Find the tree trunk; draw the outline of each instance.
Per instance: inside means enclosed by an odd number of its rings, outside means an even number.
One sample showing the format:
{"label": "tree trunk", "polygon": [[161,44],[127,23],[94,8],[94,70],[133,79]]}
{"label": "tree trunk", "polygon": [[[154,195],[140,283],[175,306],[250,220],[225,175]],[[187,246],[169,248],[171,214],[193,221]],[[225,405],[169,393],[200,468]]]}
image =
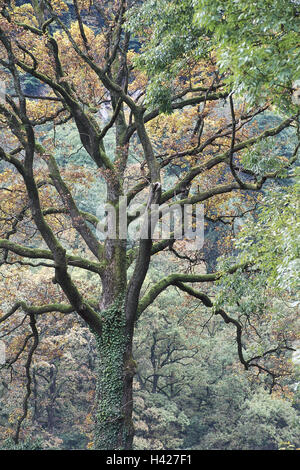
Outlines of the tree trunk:
{"label": "tree trunk", "polygon": [[127,280],[126,245],[126,240],[106,239],[105,244],[105,251],[107,263],[107,267],[102,278],[102,293],[99,305],[102,326],[101,333],[96,335],[98,351],[97,380],[96,395],[97,405],[94,447],[101,450],[109,449],[119,450],[132,449],[133,437],[132,411],[133,405],[132,389],[133,377],[135,373],[135,364],[132,357],[133,327],[134,323],[132,318],[126,318],[126,307],[125,309]]}
{"label": "tree trunk", "polygon": [[133,334],[130,334],[126,327],[124,303],[122,296],[102,312],[103,324],[102,335],[97,337],[97,341],[99,356],[97,376],[97,386],[96,391],[97,405],[96,426],[94,447],[97,449],[112,449],[117,450],[128,449],[132,449],[133,437],[132,409],[133,403],[132,389],[133,377],[135,373],[135,363],[132,357],[132,346]]}

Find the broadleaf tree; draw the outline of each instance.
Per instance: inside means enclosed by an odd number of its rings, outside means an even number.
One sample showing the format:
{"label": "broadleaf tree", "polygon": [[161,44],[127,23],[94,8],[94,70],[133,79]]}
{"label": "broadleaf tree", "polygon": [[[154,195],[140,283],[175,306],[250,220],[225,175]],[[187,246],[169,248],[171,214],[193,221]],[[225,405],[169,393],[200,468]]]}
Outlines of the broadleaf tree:
{"label": "broadleaf tree", "polygon": [[[238,70],[233,63],[219,64],[216,38],[211,32],[223,24],[222,15],[217,15],[213,26],[199,21],[200,8],[209,8],[205,2],[182,1],[111,2],[103,0],[63,2],[50,0],[15,3],[1,0],[0,39],[1,82],[5,89],[1,95],[1,247],[4,292],[7,277],[12,276],[16,265],[21,265],[30,285],[30,272],[42,269],[54,286],[48,302],[41,304],[34,294],[29,300],[20,292],[12,304],[8,293],[2,304],[1,325],[10,321],[22,311],[29,332],[18,355],[26,354],[25,370],[26,382],[22,411],[15,424],[15,444],[19,443],[27,415],[32,385],[32,364],[39,347],[39,317],[55,313],[77,314],[97,338],[99,360],[96,425],[94,447],[98,449],[131,449],[134,432],[132,417],[133,399],[132,386],[136,365],[131,352],[136,321],[165,289],[173,287],[197,299],[235,328],[239,358],[246,369],[257,367],[260,372],[269,372],[261,364],[274,349],[245,358],[242,344],[243,326],[208,295],[208,286],[228,275],[252,270],[251,263],[231,264],[215,272],[206,273],[203,269],[201,247],[190,253],[184,240],[177,240],[174,234],[159,239],[152,230],[151,221],[162,216],[159,206],[170,212],[174,206],[206,204],[206,216],[241,218],[244,210],[231,210],[236,199],[258,194],[269,181],[290,173],[297,157],[299,108],[290,100],[282,112],[271,93],[258,93],[259,100],[248,103],[234,88]],[[266,142],[268,152],[275,150],[268,140],[291,129],[293,151],[284,159],[275,152],[272,166],[259,173],[243,164],[243,156],[259,143]],[[128,206],[136,203],[143,215],[146,232],[135,241],[118,228],[114,236],[100,236],[106,230],[104,214],[114,212],[117,229],[124,212],[124,200]],[[70,121],[76,130],[84,156],[76,168],[59,154],[56,139],[57,128],[73,153],[77,151],[69,140]],[[174,271],[166,273],[149,286],[146,281],[151,260],[164,250],[170,251],[174,259]],[[98,202],[100,212],[83,210],[77,184],[94,189],[93,203]],[[277,124],[261,130],[255,124],[255,118],[268,111],[279,114]],[[299,45],[288,39],[282,46],[285,58],[294,55]],[[75,275],[79,271],[94,278],[86,290]],[[180,259],[190,260],[192,269],[180,271]],[[129,213],[128,224],[136,224],[138,211]],[[268,56],[259,66],[268,69],[270,62]],[[232,49],[232,58],[238,59],[238,47]],[[231,20],[226,26],[234,34],[234,25]],[[284,90],[289,93],[291,80],[287,80]],[[95,181],[101,182],[101,191],[96,191]],[[267,40],[276,47],[276,35],[273,44],[272,35]],[[290,346],[286,345],[274,348],[276,352]],[[219,1],[209,4],[219,8]]]}

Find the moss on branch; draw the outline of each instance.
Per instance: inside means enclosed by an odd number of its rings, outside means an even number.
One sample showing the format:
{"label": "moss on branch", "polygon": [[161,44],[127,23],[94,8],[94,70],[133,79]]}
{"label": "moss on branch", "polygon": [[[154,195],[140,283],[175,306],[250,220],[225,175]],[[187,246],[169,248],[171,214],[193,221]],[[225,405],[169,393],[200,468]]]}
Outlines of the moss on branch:
{"label": "moss on branch", "polygon": [[[44,259],[53,260],[54,258],[53,254],[49,250],[36,248],[30,248],[10,241],[6,239],[0,239],[0,249],[6,249],[18,255],[26,258],[37,259]],[[100,263],[86,259],[76,256],[66,254],[66,260],[68,265],[77,267],[93,272],[100,274],[103,272],[104,266],[104,262]]]}

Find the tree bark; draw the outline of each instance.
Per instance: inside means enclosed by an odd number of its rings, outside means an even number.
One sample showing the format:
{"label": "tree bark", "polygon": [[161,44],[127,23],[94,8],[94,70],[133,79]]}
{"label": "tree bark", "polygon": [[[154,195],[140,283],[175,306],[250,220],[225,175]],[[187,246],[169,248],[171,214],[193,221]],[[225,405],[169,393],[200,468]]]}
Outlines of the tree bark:
{"label": "tree bark", "polygon": [[[96,336],[98,351],[97,378],[96,396],[97,404],[96,423],[94,447],[103,450],[107,449],[124,450],[132,449],[134,432],[132,419],[133,399],[133,379],[136,369],[132,354],[133,333],[134,329],[133,322],[126,321],[125,290],[120,290],[118,296],[115,288],[116,284],[115,279],[111,272],[109,278],[112,284],[110,291],[107,281],[106,291],[102,296],[102,307],[101,311],[102,323],[102,334]],[[109,305],[104,305],[113,291],[116,296],[110,298]],[[118,276],[121,270],[119,265]]]}
{"label": "tree bark", "polygon": [[120,450],[132,449],[133,437],[132,407],[133,403],[132,388],[133,377],[135,373],[135,363],[132,357],[132,336],[128,336],[126,332],[124,309],[120,298],[103,313],[103,319],[104,325],[101,337],[97,336],[97,342],[99,355],[96,392],[97,398],[97,408],[95,437],[94,448],[103,450],[108,449]]}

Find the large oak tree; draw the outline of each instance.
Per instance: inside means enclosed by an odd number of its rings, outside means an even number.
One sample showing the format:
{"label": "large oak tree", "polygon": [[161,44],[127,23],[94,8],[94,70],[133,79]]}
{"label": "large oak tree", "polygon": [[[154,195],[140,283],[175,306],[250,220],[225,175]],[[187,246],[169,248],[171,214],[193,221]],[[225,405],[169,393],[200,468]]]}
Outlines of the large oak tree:
{"label": "large oak tree", "polygon": [[[106,182],[106,200],[116,211],[118,223],[121,212],[120,198],[126,195],[128,205],[137,200],[145,209],[145,219],[151,220],[151,203],[166,206],[205,203],[219,209],[223,217],[236,217],[226,202],[231,195],[237,197],[259,192],[265,183],[292,167],[300,144],[296,143],[289,159],[282,159],[275,151],[270,165],[261,174],[241,161],[244,152],[298,124],[298,108],[291,106],[277,123],[262,130],[254,125],[256,117],[272,108],[272,95],[264,96],[263,102],[246,104],[241,97],[235,98],[230,66],[220,72],[209,31],[193,22],[193,10],[190,2],[175,2],[85,1],[73,0],[72,4],[49,0],[27,2],[19,5],[1,0],[0,35],[0,60],[2,81],[6,83],[6,93],[0,104],[1,126],[2,130],[0,156],[6,172],[2,191],[13,217],[2,217],[0,246],[3,266],[15,264],[48,268],[49,277],[61,292],[60,299],[42,305],[19,300],[1,315],[0,322],[9,322],[18,311],[23,311],[30,329],[22,350],[27,352],[26,369],[27,384],[22,413],[17,422],[15,440],[19,442],[21,426],[26,417],[31,389],[31,362],[39,343],[39,315],[54,312],[77,313],[95,335],[99,351],[99,368],[97,393],[98,407],[94,446],[99,449],[131,449],[134,431],[132,420],[132,384],[135,371],[132,344],[136,321],[164,290],[172,285],[198,299],[210,308],[214,308],[213,300],[199,286],[219,280],[223,272],[204,273],[198,266],[189,272],[176,272],[163,276],[145,292],[145,281],[152,257],[166,249],[184,260],[201,258],[203,254],[186,252],[185,245],[172,238],[153,240],[151,232],[135,244],[119,235],[102,240],[97,234],[102,225],[95,214],[82,210],[74,194],[74,182],[55,153],[55,137],[49,137],[49,122],[56,128],[71,121],[75,126],[82,145],[94,166],[94,178]],[[238,355],[245,368],[256,367],[265,370],[259,361],[267,356],[267,351],[259,357],[245,358],[242,342],[243,326],[219,306],[214,312],[236,328]],[[100,299],[90,298],[73,277],[73,267],[96,275],[95,292],[101,291]],[[76,240],[80,242],[80,251],[62,236],[57,224],[57,217],[76,233]],[[115,142],[113,158],[105,141],[113,128]],[[252,268],[246,263],[229,267],[228,274]],[[82,166],[78,179],[89,184],[91,174]],[[165,187],[163,178],[167,173],[175,175],[172,186]],[[33,94],[25,85],[29,78],[35,86]],[[130,151],[138,163],[134,166],[129,160]],[[291,83],[287,83],[284,92],[290,92]],[[103,195],[94,195],[103,204]],[[166,11],[155,10],[156,3]],[[208,212],[212,219],[220,215]],[[135,222],[135,216],[129,218],[129,223]],[[23,229],[30,226],[30,235]]]}

